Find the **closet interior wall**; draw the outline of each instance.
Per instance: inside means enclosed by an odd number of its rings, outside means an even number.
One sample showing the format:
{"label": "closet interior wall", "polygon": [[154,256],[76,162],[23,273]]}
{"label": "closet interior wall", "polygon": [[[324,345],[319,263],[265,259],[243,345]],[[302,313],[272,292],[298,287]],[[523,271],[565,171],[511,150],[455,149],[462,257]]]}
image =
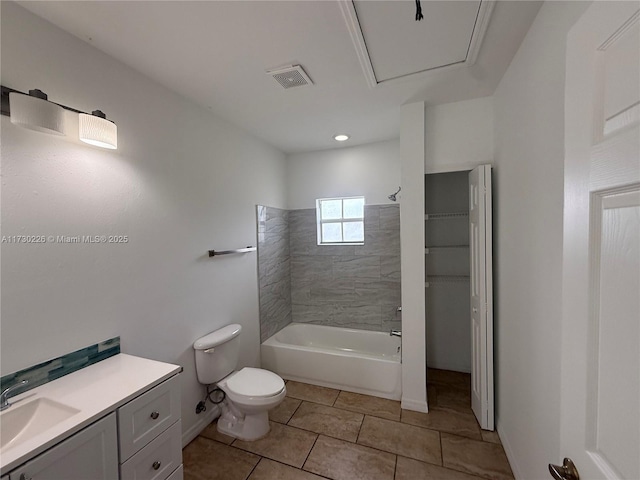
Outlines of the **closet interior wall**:
{"label": "closet interior wall", "polygon": [[471,369],[471,339],[469,278],[470,272],[469,249],[469,188],[468,171],[425,175],[425,255],[426,277],[425,282],[427,363],[427,367],[469,373]]}

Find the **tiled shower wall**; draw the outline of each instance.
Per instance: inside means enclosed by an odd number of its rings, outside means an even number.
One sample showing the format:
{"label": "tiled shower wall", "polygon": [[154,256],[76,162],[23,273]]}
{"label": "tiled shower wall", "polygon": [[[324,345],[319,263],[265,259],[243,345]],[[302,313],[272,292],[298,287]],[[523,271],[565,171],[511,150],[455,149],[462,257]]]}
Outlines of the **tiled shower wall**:
{"label": "tiled shower wall", "polygon": [[391,328],[400,328],[400,316],[396,310],[400,303],[400,221],[398,205],[365,205],[365,241],[363,246],[317,246],[316,209],[290,210],[291,296],[293,321],[377,331],[387,331]]}
{"label": "tiled shower wall", "polygon": [[288,324],[292,322],[290,261],[289,242],[289,211],[270,207],[257,206],[258,232],[258,261],[260,322],[261,342],[265,340]]}
{"label": "tiled shower wall", "polygon": [[400,305],[400,225],[398,205],[365,205],[365,241],[363,246],[317,246],[316,209],[286,210],[258,206],[258,260],[260,284],[260,306],[261,340],[263,341],[291,322],[308,323],[387,332],[390,328],[400,328],[401,318],[396,308]]}

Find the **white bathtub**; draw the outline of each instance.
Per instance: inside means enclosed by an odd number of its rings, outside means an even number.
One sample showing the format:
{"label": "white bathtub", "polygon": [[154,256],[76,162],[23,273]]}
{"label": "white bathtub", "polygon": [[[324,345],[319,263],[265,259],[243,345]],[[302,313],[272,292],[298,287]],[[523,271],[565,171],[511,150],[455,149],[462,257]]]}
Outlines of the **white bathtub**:
{"label": "white bathtub", "polygon": [[400,339],[385,333],[299,323],[291,323],[261,344],[262,367],[275,372],[287,379],[390,399],[399,400],[401,396],[401,366]]}

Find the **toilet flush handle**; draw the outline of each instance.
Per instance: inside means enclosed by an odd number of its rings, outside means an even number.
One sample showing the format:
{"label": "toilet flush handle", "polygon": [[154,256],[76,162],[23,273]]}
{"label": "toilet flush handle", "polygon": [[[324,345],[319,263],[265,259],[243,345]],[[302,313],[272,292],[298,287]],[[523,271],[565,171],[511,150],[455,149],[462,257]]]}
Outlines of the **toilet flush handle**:
{"label": "toilet flush handle", "polygon": [[205,350],[204,349],[204,353],[205,353],[209,354],[214,352],[215,348],[210,348]]}

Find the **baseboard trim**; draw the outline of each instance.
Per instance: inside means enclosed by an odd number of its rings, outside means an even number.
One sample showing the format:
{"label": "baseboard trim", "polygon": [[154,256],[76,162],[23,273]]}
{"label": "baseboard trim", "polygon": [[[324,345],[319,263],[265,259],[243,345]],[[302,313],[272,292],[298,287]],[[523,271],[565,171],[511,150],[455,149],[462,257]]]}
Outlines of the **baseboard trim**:
{"label": "baseboard trim", "polygon": [[190,428],[182,434],[182,447],[185,447],[193,440],[215,419],[220,416],[221,412],[220,408],[216,405],[210,405],[204,415]]}
{"label": "baseboard trim", "polygon": [[513,473],[516,480],[523,479],[525,478],[522,475],[515,456],[510,444],[509,440],[501,425],[497,423],[496,428],[507,457],[511,467]]}
{"label": "baseboard trim", "polygon": [[428,412],[428,406],[426,401],[407,399],[403,398],[401,401],[401,408],[403,409],[426,413]]}

